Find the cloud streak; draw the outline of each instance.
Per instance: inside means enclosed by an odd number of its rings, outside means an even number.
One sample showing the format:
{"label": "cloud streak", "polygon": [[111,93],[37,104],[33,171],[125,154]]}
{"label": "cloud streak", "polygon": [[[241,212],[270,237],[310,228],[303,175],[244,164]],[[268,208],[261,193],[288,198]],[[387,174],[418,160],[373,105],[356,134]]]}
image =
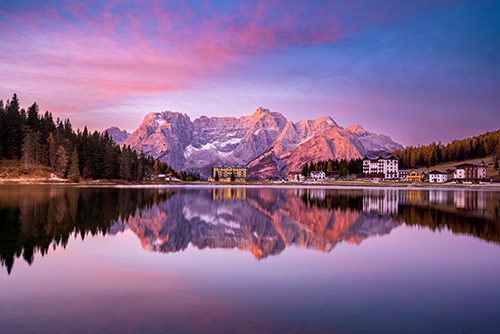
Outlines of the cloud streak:
{"label": "cloud streak", "polygon": [[[4,99],[16,91],[21,98],[34,99],[54,113],[82,119],[87,112],[96,113],[137,97],[136,105],[149,94],[170,94],[199,89],[208,91],[213,83],[225,79],[224,87],[232,86],[248,77],[257,92],[259,84],[253,77],[256,73],[268,80],[282,83],[300,79],[305,83],[292,85],[297,95],[312,94],[325,96],[316,107],[323,108],[339,97],[328,95],[333,89],[346,94],[341,104],[343,111],[350,106],[355,112],[368,113],[371,105],[379,103],[375,110],[392,109],[379,101],[395,97],[394,103],[401,105],[401,95],[411,102],[421,96],[445,105],[450,97],[449,91],[463,91],[465,73],[460,73],[460,87],[456,88],[449,78],[457,74],[455,63],[447,64],[442,60],[450,35],[444,35],[442,41],[426,41],[419,31],[410,31],[412,37],[402,36],[383,44],[390,34],[427,15],[466,5],[469,1],[371,1],[365,0],[343,1],[145,1],[91,1],[5,1],[0,4],[0,69],[4,81],[0,93]],[[486,73],[484,82],[470,88],[465,95],[479,91],[483,96],[496,89],[498,80]],[[475,82],[480,81],[478,66],[461,65]],[[322,58],[312,55],[316,49],[335,49],[337,54],[325,53]],[[278,65],[270,63],[269,67],[261,67],[262,59],[274,58],[281,60]],[[464,61],[482,58],[466,48]],[[444,96],[436,96],[433,84],[437,85]],[[316,79],[317,75],[324,87],[308,82]],[[439,63],[433,78],[429,69]],[[415,110],[419,104],[413,101],[408,110]],[[303,51],[307,49],[302,58],[294,57]],[[227,93],[235,94],[233,86]],[[498,60],[490,59],[490,63],[497,64]],[[357,94],[363,102],[355,101]],[[255,101],[256,107],[261,105],[261,101]],[[434,49],[441,42],[441,49]],[[498,48],[492,47],[492,55]],[[231,76],[239,78],[231,82]],[[410,50],[414,56],[403,51]]]}
{"label": "cloud streak", "polygon": [[362,2],[343,2],[275,1],[243,2],[228,10],[216,8],[209,1],[197,6],[181,2],[172,2],[112,1],[108,2],[92,1],[74,1],[65,6],[58,3],[34,2],[17,7],[13,3],[0,9],[3,19],[2,46],[7,50],[2,52],[3,66],[28,76],[41,77],[46,78],[47,83],[55,82],[80,89],[90,89],[92,93],[105,97],[144,92],[156,92],[177,90],[194,83],[202,75],[226,70],[229,64],[239,61],[246,56],[259,55],[273,50],[300,45],[316,45],[335,42],[346,37],[363,26],[392,20],[385,16],[383,7],[364,7]]}

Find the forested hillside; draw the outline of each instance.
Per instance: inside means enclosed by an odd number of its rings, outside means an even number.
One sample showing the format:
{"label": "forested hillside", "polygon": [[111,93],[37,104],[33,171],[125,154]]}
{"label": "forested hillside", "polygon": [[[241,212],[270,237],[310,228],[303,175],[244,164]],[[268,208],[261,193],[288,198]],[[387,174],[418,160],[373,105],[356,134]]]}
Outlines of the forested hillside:
{"label": "forested hillside", "polygon": [[350,174],[361,174],[363,171],[363,159],[354,159],[346,160],[348,159],[335,160],[329,159],[331,160],[318,161],[314,163],[310,161],[309,166],[307,163],[303,165],[301,173],[305,176],[310,175],[311,171],[323,171],[326,173],[332,171],[339,171],[339,176],[346,176]]}
{"label": "forested hillside", "polygon": [[140,181],[148,174],[171,173],[183,180],[195,180],[198,176],[175,171],[166,164],[132,150],[130,146],[122,148],[114,143],[112,139],[106,133],[102,135],[96,131],[90,133],[87,128],[74,130],[69,119],[63,121],[58,118],[54,121],[52,114],[47,111],[41,115],[36,101],[27,110],[21,109],[18,97],[15,93],[12,98],[5,103],[0,99],[0,159],[20,159],[30,172],[37,172],[40,165],[51,167],[58,177],[66,177],[75,181],[82,179],[119,179],[127,181]]}
{"label": "forested hillside", "polygon": [[400,168],[407,168],[430,167],[442,162],[453,161],[459,161],[485,157],[492,155],[494,156],[495,166],[497,166],[500,155],[500,130],[489,132],[470,138],[459,140],[455,140],[445,145],[440,142],[437,144],[434,142],[426,146],[409,146],[402,150],[393,151],[393,155],[397,156],[400,160]]}

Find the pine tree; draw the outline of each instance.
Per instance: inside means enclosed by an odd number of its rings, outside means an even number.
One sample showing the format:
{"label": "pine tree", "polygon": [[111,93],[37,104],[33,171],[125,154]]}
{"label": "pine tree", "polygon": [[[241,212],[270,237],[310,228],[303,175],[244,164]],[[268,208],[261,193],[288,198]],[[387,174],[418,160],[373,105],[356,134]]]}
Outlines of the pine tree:
{"label": "pine tree", "polygon": [[486,152],[487,148],[483,142],[479,139],[478,142],[477,153],[477,157],[482,158],[486,156]]}
{"label": "pine tree", "polygon": [[35,159],[34,156],[35,155],[34,150],[35,152],[34,143],[34,135],[30,128],[26,129],[25,130],[25,135],[23,140],[22,151],[23,155],[22,156],[22,161],[26,166],[28,169],[33,164]]}
{"label": "pine tree", "polygon": [[70,167],[68,173],[68,178],[76,182],[80,181],[79,161],[78,154],[76,146],[72,154]]}
{"label": "pine tree", "polygon": [[60,177],[64,177],[64,176],[66,172],[68,161],[68,156],[66,150],[63,145],[60,145],[57,150],[57,157],[56,172],[59,176]]}
{"label": "pine tree", "polygon": [[300,173],[304,176],[308,176],[309,172],[308,174],[308,168],[307,163],[305,163],[302,169],[302,173]]}
{"label": "pine tree", "polygon": [[52,133],[49,133],[48,139],[47,140],[49,147],[49,162],[51,167],[55,169],[57,165],[57,148],[54,137]]}
{"label": "pine tree", "polygon": [[42,152],[41,137],[41,133],[40,131],[36,131],[33,135],[34,158],[35,164],[35,168],[37,175],[38,173],[38,166],[41,160]]}
{"label": "pine tree", "polygon": [[40,122],[38,114],[39,112],[39,107],[35,101],[28,109],[27,114],[27,125],[35,132],[40,130]]}
{"label": "pine tree", "polygon": [[214,180],[217,182],[219,181],[219,175],[217,170],[215,174]]}
{"label": "pine tree", "polygon": [[40,154],[40,162],[41,164],[46,166],[50,166],[50,162],[49,161],[47,145],[41,145]]}
{"label": "pine tree", "polygon": [[458,149],[458,152],[456,158],[457,161],[461,161],[464,160],[464,149],[462,145],[460,145]]}
{"label": "pine tree", "polygon": [[115,146],[110,142],[108,142],[105,149],[104,158],[104,176],[107,180],[108,179],[118,178],[118,169],[119,163],[117,159],[118,155],[116,151]]}
{"label": "pine tree", "polygon": [[329,160],[327,164],[326,172],[334,171],[333,170],[333,168],[331,160]]}
{"label": "pine tree", "polygon": [[230,178],[230,181],[233,182],[235,181],[235,176],[234,171],[233,171]]}
{"label": "pine tree", "polygon": [[498,156],[495,156],[494,163],[494,169],[499,169],[499,161]]}
{"label": "pine tree", "polygon": [[158,161],[155,161],[153,168],[153,169],[155,176],[158,176],[159,172],[159,165]]}
{"label": "pine tree", "polygon": [[349,174],[349,170],[347,164],[348,163],[344,160],[343,159],[340,165],[339,176],[342,177],[347,176]]}
{"label": "pine tree", "polygon": [[24,110],[20,110],[20,105],[16,94],[14,94],[12,100],[5,106],[4,121],[4,126],[5,126],[2,140],[4,152],[4,156],[12,159],[20,157],[22,152],[23,132],[23,125],[25,125],[26,119]]}
{"label": "pine tree", "polygon": [[131,180],[131,166],[130,147],[124,147],[124,148],[121,153],[119,161],[120,171],[120,178],[123,180],[127,181]]}
{"label": "pine tree", "polygon": [[433,150],[431,154],[431,157],[429,161],[429,165],[431,166],[435,166],[437,164],[438,160],[436,150]]}

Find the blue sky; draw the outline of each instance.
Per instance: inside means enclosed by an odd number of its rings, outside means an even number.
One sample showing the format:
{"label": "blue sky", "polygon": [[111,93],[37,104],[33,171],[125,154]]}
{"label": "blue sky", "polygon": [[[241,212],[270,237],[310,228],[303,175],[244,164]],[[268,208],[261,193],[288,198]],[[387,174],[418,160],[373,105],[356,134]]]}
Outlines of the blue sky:
{"label": "blue sky", "polygon": [[311,119],[328,115],[344,126],[360,124],[369,131],[391,135],[393,139],[405,145],[427,144],[432,141],[447,142],[500,128],[500,1],[152,1],[3,1],[0,5],[0,67],[2,78],[0,98],[7,100],[16,92],[25,108],[34,102],[61,118],[70,118],[74,126],[100,130],[113,125],[134,131],[148,112],[169,110],[187,113],[193,119],[200,116],[239,116],[252,114],[259,106],[280,112],[290,120]]}

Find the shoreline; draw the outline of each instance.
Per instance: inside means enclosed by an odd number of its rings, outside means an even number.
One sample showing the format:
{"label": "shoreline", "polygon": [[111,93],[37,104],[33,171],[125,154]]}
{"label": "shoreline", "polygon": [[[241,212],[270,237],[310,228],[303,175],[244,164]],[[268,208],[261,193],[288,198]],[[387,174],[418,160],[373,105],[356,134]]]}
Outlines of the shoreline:
{"label": "shoreline", "polygon": [[431,184],[427,182],[413,183],[397,181],[348,181],[304,182],[282,182],[254,181],[233,183],[221,182],[194,181],[190,182],[186,181],[153,181],[131,182],[116,180],[96,180],[76,182],[72,182],[66,179],[46,178],[42,179],[32,178],[27,179],[0,179],[0,186],[48,185],[55,186],[73,186],[90,187],[94,186],[105,187],[111,186],[136,187],[158,187],[187,186],[220,187],[279,187],[302,188],[312,187],[327,188],[397,188],[426,190],[431,189],[437,189],[450,190],[457,189],[480,190],[487,190],[500,191],[500,183],[484,184],[457,184],[443,183]]}

